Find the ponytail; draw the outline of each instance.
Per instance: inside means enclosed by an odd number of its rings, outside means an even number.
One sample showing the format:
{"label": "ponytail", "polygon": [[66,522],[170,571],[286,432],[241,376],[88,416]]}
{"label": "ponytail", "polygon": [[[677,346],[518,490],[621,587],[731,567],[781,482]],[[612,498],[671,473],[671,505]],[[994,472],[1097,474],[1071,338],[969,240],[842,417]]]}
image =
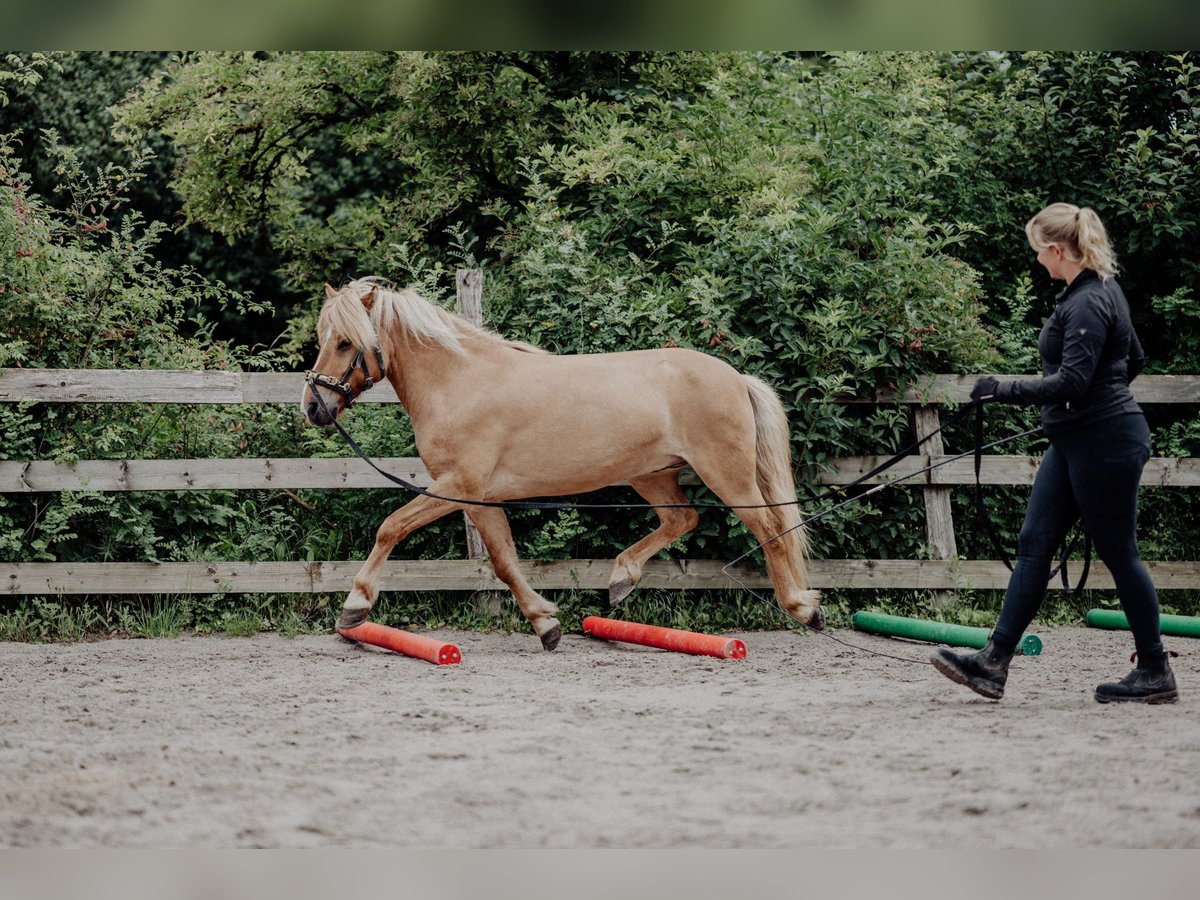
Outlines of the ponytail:
{"label": "ponytail", "polygon": [[1065,203],[1055,203],[1044,208],[1026,223],[1025,231],[1031,247],[1038,252],[1054,243],[1062,247],[1067,258],[1095,271],[1104,280],[1117,274],[1118,266],[1103,224],[1094,209]]}

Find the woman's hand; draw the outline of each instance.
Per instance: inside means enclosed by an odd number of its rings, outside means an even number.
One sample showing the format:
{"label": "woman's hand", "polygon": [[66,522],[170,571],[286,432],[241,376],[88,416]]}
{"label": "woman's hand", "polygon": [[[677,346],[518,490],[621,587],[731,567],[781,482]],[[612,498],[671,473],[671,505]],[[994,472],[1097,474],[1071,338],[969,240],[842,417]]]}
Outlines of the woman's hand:
{"label": "woman's hand", "polygon": [[995,377],[988,375],[978,379],[972,389],[970,396],[972,401],[981,402],[990,400],[999,399],[1000,383]]}

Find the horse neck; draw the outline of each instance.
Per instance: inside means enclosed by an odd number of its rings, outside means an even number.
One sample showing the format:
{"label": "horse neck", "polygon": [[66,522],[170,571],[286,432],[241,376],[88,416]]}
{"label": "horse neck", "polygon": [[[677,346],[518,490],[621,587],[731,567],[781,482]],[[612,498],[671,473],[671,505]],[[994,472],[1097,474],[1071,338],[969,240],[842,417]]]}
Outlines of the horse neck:
{"label": "horse neck", "polygon": [[444,395],[455,390],[454,385],[481,356],[499,350],[499,344],[468,334],[463,336],[465,354],[434,344],[421,344],[414,342],[391,342],[393,351],[389,356],[387,377],[401,402],[412,419],[419,419],[423,407],[442,403]]}

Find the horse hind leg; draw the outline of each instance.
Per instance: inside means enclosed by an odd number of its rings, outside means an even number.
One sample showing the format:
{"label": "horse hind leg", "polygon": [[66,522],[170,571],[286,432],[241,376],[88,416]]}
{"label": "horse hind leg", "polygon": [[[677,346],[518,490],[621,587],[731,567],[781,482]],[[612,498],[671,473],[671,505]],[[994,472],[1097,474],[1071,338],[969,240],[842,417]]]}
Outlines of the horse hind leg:
{"label": "horse hind leg", "polygon": [[779,605],[788,616],[816,630],[823,630],[826,620],[825,612],[820,603],[821,591],[805,588],[807,545],[805,530],[798,516],[780,515],[778,509],[764,509],[763,524],[755,525],[749,517],[741,516],[762,546]]}
{"label": "horse hind leg", "polygon": [[807,551],[804,526],[795,506],[768,507],[761,491],[753,479],[734,473],[754,472],[753,461],[741,466],[694,466],[697,473],[709,488],[738,515],[761,545],[779,606],[789,617],[816,630],[821,630],[825,623],[825,615],[820,603],[820,591],[805,588]]}
{"label": "horse hind leg", "polygon": [[[694,529],[700,520],[695,508],[676,508],[672,506],[657,506],[656,511],[661,525],[650,534],[622,552],[616,559],[608,585],[610,607],[615,607],[634,590],[641,578],[643,565],[658,552],[683,535]],[[630,484],[649,504],[685,504],[689,502],[678,485],[678,470],[667,470],[631,479]]]}
{"label": "horse hind leg", "polygon": [[523,576],[508,521],[503,509],[495,507],[471,506],[465,511],[478,530],[490,557],[495,574],[508,585],[520,609],[547,651],[553,651],[563,636],[557,617],[558,606],[534,591]]}

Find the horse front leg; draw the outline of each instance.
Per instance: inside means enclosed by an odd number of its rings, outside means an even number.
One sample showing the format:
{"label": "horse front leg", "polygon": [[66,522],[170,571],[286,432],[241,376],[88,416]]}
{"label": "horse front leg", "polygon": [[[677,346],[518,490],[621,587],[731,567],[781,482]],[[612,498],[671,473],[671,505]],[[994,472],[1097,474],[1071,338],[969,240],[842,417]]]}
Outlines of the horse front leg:
{"label": "horse front leg", "polygon": [[[346,599],[336,628],[349,630],[365,621],[378,596],[378,587],[383,568],[393,548],[412,532],[458,508],[458,504],[421,495],[387,517],[378,529],[373,549],[355,577],[353,588]],[[433,492],[437,488],[436,483],[429,489]],[[439,487],[435,492],[442,492]]]}
{"label": "horse front leg", "polygon": [[502,508],[472,506],[467,508],[466,513],[478,530],[490,557],[495,574],[508,585],[519,607],[547,652],[554,650],[563,636],[557,617],[558,607],[532,589],[521,572],[518,557],[508,521]]}

